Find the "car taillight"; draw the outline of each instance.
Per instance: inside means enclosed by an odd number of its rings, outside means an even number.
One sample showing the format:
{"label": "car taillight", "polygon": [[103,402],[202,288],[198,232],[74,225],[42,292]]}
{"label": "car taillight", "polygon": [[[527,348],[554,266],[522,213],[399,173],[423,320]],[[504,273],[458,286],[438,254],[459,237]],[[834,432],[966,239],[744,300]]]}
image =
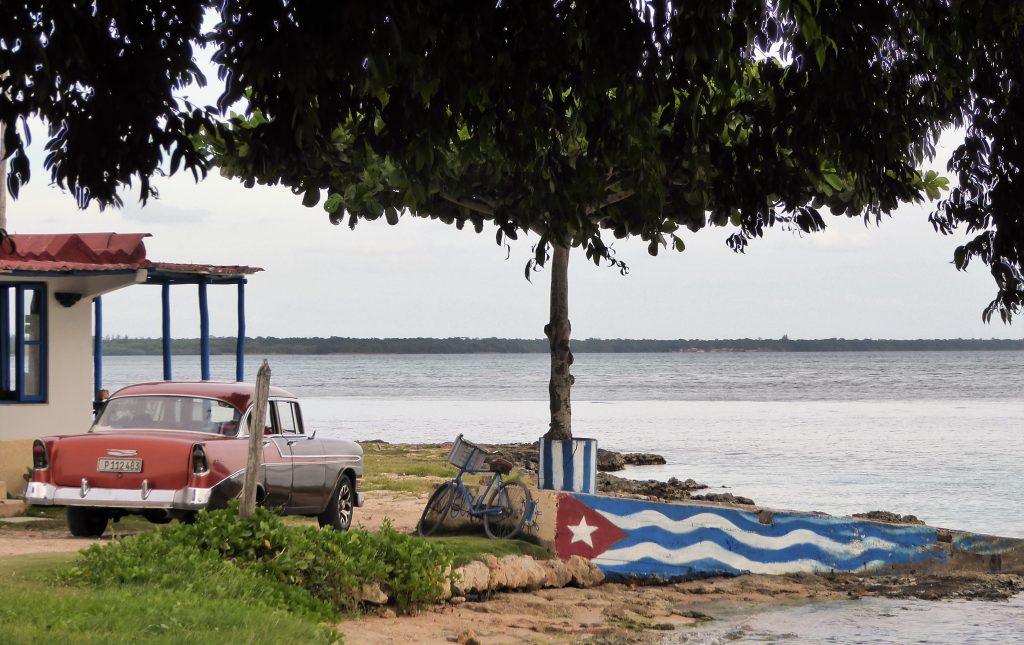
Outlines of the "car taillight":
{"label": "car taillight", "polygon": [[48,468],[48,458],[45,445],[42,441],[37,439],[33,444],[33,468],[36,470],[44,470]]}
{"label": "car taillight", "polygon": [[192,471],[194,475],[205,475],[209,469],[206,455],[202,446],[197,444],[193,446],[192,453]]}

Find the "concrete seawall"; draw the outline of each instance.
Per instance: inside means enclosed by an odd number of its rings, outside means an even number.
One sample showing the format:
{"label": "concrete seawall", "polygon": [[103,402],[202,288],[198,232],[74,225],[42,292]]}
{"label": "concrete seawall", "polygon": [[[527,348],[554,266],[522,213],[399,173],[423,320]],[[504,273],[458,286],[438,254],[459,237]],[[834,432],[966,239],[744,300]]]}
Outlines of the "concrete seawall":
{"label": "concrete seawall", "polygon": [[920,525],[890,523],[812,513],[695,502],[666,503],[632,499],[540,491],[538,503],[540,514],[532,533],[562,559],[578,555],[592,560],[610,579],[678,580],[714,575],[850,572],[883,574],[905,571],[972,571],[1024,573],[1024,540],[981,535]]}

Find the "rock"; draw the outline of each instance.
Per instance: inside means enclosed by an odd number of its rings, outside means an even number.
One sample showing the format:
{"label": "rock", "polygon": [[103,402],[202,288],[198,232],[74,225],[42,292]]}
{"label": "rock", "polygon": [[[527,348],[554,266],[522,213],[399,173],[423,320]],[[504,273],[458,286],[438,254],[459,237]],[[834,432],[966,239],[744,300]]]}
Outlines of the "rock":
{"label": "rock", "polygon": [[389,602],[389,597],[382,589],[379,583],[364,583],[360,588],[356,594],[356,601],[374,605],[385,605]]}
{"label": "rock", "polygon": [[668,501],[676,501],[690,499],[692,491],[703,489],[708,487],[691,479],[681,481],[676,478],[671,478],[666,482],[651,480],[632,480],[598,472],[598,490],[603,493],[610,493],[625,497],[635,497]]}
{"label": "rock", "polygon": [[484,563],[489,572],[489,577],[487,589],[492,590],[506,589],[521,590],[535,590],[544,587],[549,578],[548,571],[543,564],[528,556],[522,555],[508,555],[499,559],[487,554],[484,558]]}
{"label": "rock", "polygon": [[489,590],[490,571],[489,567],[484,562],[474,561],[457,568],[454,572],[456,576],[456,580],[452,585],[452,590],[455,595],[464,596],[468,593],[479,593]]}
{"label": "rock", "polygon": [[663,465],[667,463],[664,457],[660,455],[652,453],[625,453],[622,457],[626,465],[636,465],[640,466],[645,465]]}
{"label": "rock", "polygon": [[529,583],[529,577],[526,566],[526,561],[532,562],[532,558],[516,555],[510,555],[501,558],[497,563],[503,574],[495,577],[503,582],[503,587],[511,589],[524,589],[528,587]]}
{"label": "rock", "polygon": [[598,457],[597,470],[605,472],[619,471],[624,469],[626,462],[622,454],[620,453],[599,448],[598,451]]}
{"label": "rock", "polygon": [[461,645],[480,645],[480,642],[474,630],[470,629],[459,631],[455,641]]}
{"label": "rock", "polygon": [[448,603],[453,605],[457,605],[464,604],[467,600],[465,596],[453,596],[448,599]]}
{"label": "rock", "polygon": [[[609,472],[620,471],[627,465],[641,465],[666,464],[665,458],[659,455],[650,453],[631,453],[625,454],[610,450],[599,448],[597,468],[599,472]],[[515,444],[500,444],[482,445],[485,449],[495,452],[512,461],[515,469],[531,472],[537,472],[539,459],[537,443],[517,443]]]}
{"label": "rock", "polygon": [[530,590],[536,590],[544,587],[547,576],[547,570],[540,562],[528,556],[518,556],[521,560],[521,566],[524,574],[525,582],[525,589]]}
{"label": "rock", "polygon": [[707,493],[709,494],[691,496],[694,500],[733,504],[744,505],[756,505],[752,499],[746,497],[734,495],[730,493]]}
{"label": "rock", "polygon": [[537,562],[539,563],[545,571],[545,575],[543,585],[544,588],[562,588],[569,584],[572,580],[572,575],[565,563],[562,560],[554,559]]}
{"label": "rock", "polygon": [[[452,597],[453,593],[451,586],[448,584],[442,584],[441,593],[441,600],[447,600]],[[441,578],[445,580],[451,579],[452,571],[450,564],[441,571]]]}
{"label": "rock", "polygon": [[387,619],[393,619],[397,617],[396,612],[392,609],[385,607],[383,607],[378,610],[377,614],[380,618]]}
{"label": "rock", "polygon": [[862,518],[877,521],[889,523],[898,523],[924,525],[923,521],[913,515],[901,515],[897,513],[886,511],[876,510],[871,512],[853,514],[852,517]]}
{"label": "rock", "polygon": [[587,588],[599,585],[604,579],[604,574],[594,563],[587,559],[577,555],[573,555],[565,562],[567,569],[571,575],[572,583],[582,588]]}

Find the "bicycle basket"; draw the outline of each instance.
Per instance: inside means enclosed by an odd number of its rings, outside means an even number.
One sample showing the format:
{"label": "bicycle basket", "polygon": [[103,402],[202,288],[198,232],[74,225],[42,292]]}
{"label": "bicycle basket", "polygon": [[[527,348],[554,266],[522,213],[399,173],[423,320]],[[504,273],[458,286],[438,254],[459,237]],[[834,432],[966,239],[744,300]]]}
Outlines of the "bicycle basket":
{"label": "bicycle basket", "polygon": [[455,441],[451,450],[448,456],[448,462],[457,467],[464,470],[484,470],[484,459],[490,454],[487,451],[472,443],[463,439],[461,434]]}

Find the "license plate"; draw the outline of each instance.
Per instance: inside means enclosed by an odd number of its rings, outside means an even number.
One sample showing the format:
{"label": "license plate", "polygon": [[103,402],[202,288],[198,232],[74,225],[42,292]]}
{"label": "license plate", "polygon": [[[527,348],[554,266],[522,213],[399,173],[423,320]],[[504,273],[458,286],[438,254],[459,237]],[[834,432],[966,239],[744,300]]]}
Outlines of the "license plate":
{"label": "license plate", "polygon": [[101,472],[136,473],[142,472],[143,459],[124,459],[100,458],[98,461],[97,470]]}

